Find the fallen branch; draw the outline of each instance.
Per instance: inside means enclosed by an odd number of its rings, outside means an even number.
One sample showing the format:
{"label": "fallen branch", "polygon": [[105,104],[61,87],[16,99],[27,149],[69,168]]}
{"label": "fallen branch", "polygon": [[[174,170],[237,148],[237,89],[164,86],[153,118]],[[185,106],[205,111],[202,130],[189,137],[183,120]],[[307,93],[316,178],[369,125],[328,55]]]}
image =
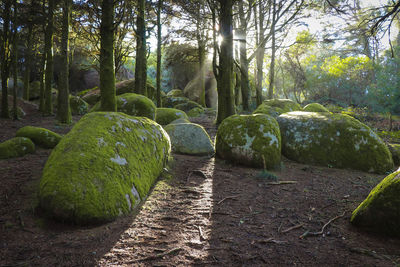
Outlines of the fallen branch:
{"label": "fallen branch", "polygon": [[308,230],[299,237],[300,238],[302,239],[308,236],[315,236],[324,234],[324,231],[326,227],[334,221],[338,219],[343,217],[345,214],[345,212],[344,211],[342,215],[339,215],[331,219],[324,225],[323,225],[322,229],[318,232],[311,232]]}
{"label": "fallen branch", "polygon": [[217,205],[221,204],[222,202],[228,199],[234,199],[240,196],[237,196],[239,195],[235,196],[229,196],[224,198],[217,203]]}
{"label": "fallen branch", "polygon": [[274,182],[266,183],[266,185],[275,185],[290,184],[295,184],[298,182],[296,181],[280,181],[278,182]]}
{"label": "fallen branch", "polygon": [[207,240],[206,239],[203,234],[203,232],[201,228],[201,226],[197,226],[199,232],[200,240],[201,241]]}
{"label": "fallen branch", "polygon": [[288,228],[280,232],[282,233],[286,233],[299,228],[303,227],[305,225],[302,223],[297,225],[296,225]]}
{"label": "fallen branch", "polygon": [[156,259],[163,258],[163,257],[168,255],[173,254],[182,250],[182,248],[174,248],[170,250],[165,252],[150,256],[135,260],[136,261],[129,262],[132,263],[142,261],[154,260]]}

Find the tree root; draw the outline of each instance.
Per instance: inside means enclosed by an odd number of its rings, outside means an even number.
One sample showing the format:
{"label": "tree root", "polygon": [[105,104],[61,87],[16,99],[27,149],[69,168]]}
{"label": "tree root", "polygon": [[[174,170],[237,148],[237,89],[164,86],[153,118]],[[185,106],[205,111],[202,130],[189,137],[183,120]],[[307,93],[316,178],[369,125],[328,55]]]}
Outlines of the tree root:
{"label": "tree root", "polygon": [[325,228],[334,221],[338,219],[343,217],[345,214],[345,212],[344,211],[342,215],[339,215],[331,219],[324,225],[323,226],[321,230],[317,232],[311,232],[308,230],[300,236],[298,237],[301,239],[302,239],[309,236],[314,236],[323,235],[324,233]]}

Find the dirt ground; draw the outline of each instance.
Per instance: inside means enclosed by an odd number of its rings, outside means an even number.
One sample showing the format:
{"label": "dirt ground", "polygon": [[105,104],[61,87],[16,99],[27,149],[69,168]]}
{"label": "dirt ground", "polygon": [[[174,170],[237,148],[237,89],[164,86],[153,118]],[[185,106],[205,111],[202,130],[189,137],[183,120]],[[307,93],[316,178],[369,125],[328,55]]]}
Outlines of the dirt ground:
{"label": "dirt ground", "polygon": [[[349,222],[350,214],[384,176],[355,171],[304,165],[284,159],[282,170],[274,173],[282,181],[292,181],[291,183],[275,184],[264,178],[257,178],[262,170],[235,165],[216,158],[175,155],[169,172],[161,177],[146,201],[136,213],[118,219],[111,223],[90,227],[80,227],[63,224],[43,219],[35,208],[37,203],[36,192],[43,167],[51,151],[38,148],[35,153],[24,157],[0,161],[0,266],[203,266],[400,266],[400,239],[375,235],[353,227]],[[17,129],[25,125],[41,126],[63,134],[67,133],[71,127],[58,125],[53,117],[42,117],[33,106],[21,103],[28,114],[22,121],[0,120],[0,142],[14,136]],[[211,136],[215,136],[216,129],[210,117],[203,117],[193,120],[205,126]],[[80,117],[73,117],[76,122]]]}

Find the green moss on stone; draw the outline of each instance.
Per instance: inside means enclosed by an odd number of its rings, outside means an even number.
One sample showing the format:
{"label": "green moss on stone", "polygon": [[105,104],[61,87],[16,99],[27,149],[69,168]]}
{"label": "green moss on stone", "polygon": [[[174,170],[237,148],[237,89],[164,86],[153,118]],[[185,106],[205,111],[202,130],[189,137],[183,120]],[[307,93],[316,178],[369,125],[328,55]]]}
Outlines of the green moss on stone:
{"label": "green moss on stone", "polygon": [[400,144],[388,144],[388,147],[392,155],[392,158],[395,165],[398,166],[400,165]]}
{"label": "green moss on stone", "polygon": [[33,142],[28,138],[22,137],[16,137],[11,139],[10,139],[2,143],[0,143],[0,159],[5,159],[19,157],[23,156],[29,153],[33,153],[35,150],[35,146]]}
{"label": "green moss on stone", "polygon": [[192,109],[187,112],[187,115],[190,117],[198,117],[205,113],[205,112],[204,108],[200,107],[196,107]]}
{"label": "green moss on stone", "polygon": [[391,155],[387,147],[384,143],[370,128],[359,121],[347,115],[326,113],[306,112],[299,111],[282,114],[277,119],[280,126],[282,137],[282,153],[288,158],[302,163],[311,164],[316,164],[341,168],[348,168],[370,172],[379,173],[385,173],[393,168],[393,163]]}
{"label": "green moss on stone", "polygon": [[[142,95],[133,93],[128,93],[120,95],[116,97],[117,105],[117,111],[122,112],[128,115],[135,116],[146,117],[150,119],[155,120],[155,115],[156,107],[154,103],[148,98]],[[94,112],[99,111],[100,107],[100,101],[89,111]]]}
{"label": "green moss on stone", "polygon": [[181,118],[188,119],[188,117],[185,112],[182,111],[177,109],[171,108],[157,108],[156,111],[156,122],[162,125],[166,125],[177,119]]}
{"label": "green moss on stone", "polygon": [[141,200],[145,199],[150,189],[165,166],[170,150],[170,143],[168,135],[161,127],[153,121],[143,117],[134,117],[121,113],[96,112],[85,115],[62,140],[52,152],[45,166],[40,184],[39,199],[41,209],[51,216],[59,220],[73,222],[79,224],[86,224],[110,221],[121,215],[129,213]]}
{"label": "green moss on stone", "polygon": [[75,96],[70,96],[70,106],[72,115],[83,115],[87,113],[88,113],[89,108],[89,104],[82,99],[82,98]]}
{"label": "green moss on stone", "polygon": [[44,128],[30,126],[26,126],[19,129],[16,134],[17,137],[25,137],[30,139],[37,145],[41,147],[51,149],[55,147],[59,142],[61,140],[62,136],[56,133]]}
{"label": "green moss on stone", "polygon": [[182,90],[178,89],[172,89],[174,90],[170,90],[167,94],[168,97],[184,97],[184,94]]}
{"label": "green moss on stone", "polygon": [[301,106],[297,103],[289,99],[272,99],[270,100],[266,100],[262,103],[264,103],[272,107],[276,107],[281,109],[283,111],[282,113],[294,111],[300,111],[302,110]]}
{"label": "green moss on stone", "polygon": [[185,103],[191,101],[188,98],[184,97],[172,97],[166,96],[168,97],[163,98],[163,101],[162,106],[168,108],[172,108],[177,105],[180,104]]}
{"label": "green moss on stone", "polygon": [[184,118],[181,118],[177,119],[169,123],[168,125],[171,124],[187,123],[191,123],[190,122],[188,119]]}
{"label": "green moss on stone", "polygon": [[269,104],[263,103],[257,107],[257,109],[252,113],[255,114],[264,114],[272,116],[272,117],[277,118],[280,114],[284,113],[283,109],[282,109],[278,107],[274,107],[267,105]]}
{"label": "green moss on stone", "polygon": [[266,169],[274,169],[280,165],[281,155],[281,136],[278,123],[273,117],[263,114],[257,114],[253,115],[234,115],[227,118],[221,123],[218,129],[216,139],[216,152],[219,157],[235,162],[246,165],[259,167],[263,167],[263,158],[265,158]]}
{"label": "green moss on stone", "polygon": [[400,170],[398,170],[391,174],[384,179],[372,190],[368,196],[352,213],[351,221],[354,225],[368,228],[375,232],[388,234],[393,237],[400,237]]}
{"label": "green moss on stone", "polygon": [[202,108],[202,106],[196,102],[192,101],[188,101],[183,103],[182,103],[175,106],[174,107],[175,109],[179,109],[185,112],[187,112],[191,110],[191,109],[198,108]]}
{"label": "green moss on stone", "polygon": [[303,108],[304,111],[311,112],[329,112],[329,110],[322,105],[318,103],[311,103],[307,105]]}

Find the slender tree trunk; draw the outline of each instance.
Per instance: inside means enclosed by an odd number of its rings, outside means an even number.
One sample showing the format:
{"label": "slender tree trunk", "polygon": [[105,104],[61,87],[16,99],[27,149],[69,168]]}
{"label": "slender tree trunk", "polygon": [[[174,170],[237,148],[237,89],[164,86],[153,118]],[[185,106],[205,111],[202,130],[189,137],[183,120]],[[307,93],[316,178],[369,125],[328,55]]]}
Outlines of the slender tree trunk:
{"label": "slender tree trunk", "polygon": [[[265,50],[263,45],[262,49],[261,47],[257,53],[256,51],[256,102],[257,106],[261,105],[262,103],[262,90],[263,72],[263,68],[264,54]],[[255,4],[254,8],[256,31],[256,47],[258,47],[262,41],[263,39],[265,30],[264,29],[264,15],[262,6],[262,2],[260,0],[259,4],[259,8],[258,11],[259,15],[257,20],[257,7]]]}
{"label": "slender tree trunk", "polygon": [[249,98],[250,94],[249,81],[248,72],[249,64],[247,56],[247,33],[246,35],[247,27],[247,19],[246,21],[243,5],[243,1],[239,1],[239,9],[240,31],[240,55],[241,77],[241,84],[242,102],[243,110],[248,111],[249,109]]}
{"label": "slender tree trunk", "polygon": [[24,80],[24,84],[23,99],[28,100],[29,100],[30,81],[30,77],[32,53],[32,41],[33,29],[33,25],[31,22],[28,26],[28,33],[26,41],[26,54],[25,56],[26,60],[25,65]]}
{"label": "slender tree trunk", "polygon": [[40,86],[39,105],[39,112],[40,110],[43,114],[45,110],[45,86],[44,81],[46,62],[46,56],[44,53],[42,56],[40,67],[41,67],[40,72],[39,78]]}
{"label": "slender tree trunk", "polygon": [[271,49],[271,59],[269,77],[268,100],[273,98],[274,85],[275,75],[275,64],[276,44],[275,28],[276,22],[276,2],[277,1],[273,0],[272,4],[273,6],[273,16],[271,26],[271,36],[272,40]]}
{"label": "slender tree trunk", "polygon": [[54,24],[54,7],[55,3],[54,0],[49,0],[48,12],[47,17],[47,25],[45,33],[45,49],[46,59],[45,82],[45,105],[44,114],[49,115],[53,113],[52,92],[53,68],[53,34],[54,28],[53,30]]}
{"label": "slender tree trunk", "polygon": [[203,106],[204,107],[206,107],[205,94],[206,93],[205,90],[205,45],[202,40],[199,40],[198,42],[198,46],[199,66],[199,77],[200,93],[199,104]]}
{"label": "slender tree trunk", "polygon": [[59,122],[63,123],[70,124],[72,120],[71,116],[71,112],[69,100],[69,36],[70,16],[70,12],[71,0],[62,0],[63,8],[62,26],[61,49],[61,53],[62,62],[59,83],[57,114],[57,118]]}
{"label": "slender tree trunk", "polygon": [[13,76],[14,80],[13,93],[13,119],[16,120],[18,119],[17,104],[17,94],[18,74],[17,68],[18,62],[18,49],[17,45],[18,41],[17,24],[17,0],[14,0],[14,4],[13,31],[13,50],[12,48],[13,54],[12,64],[13,66]]}
{"label": "slender tree trunk", "polygon": [[161,62],[162,56],[161,52],[162,40],[161,29],[162,31],[161,20],[161,12],[163,4],[163,0],[158,0],[157,19],[157,65],[156,82],[157,92],[156,97],[157,103],[157,107],[161,107],[162,106],[161,99]]}
{"label": "slender tree trunk", "polygon": [[101,101],[101,105],[100,109],[103,111],[117,111],[116,100],[115,75],[114,46],[114,16],[115,0],[103,0],[101,8],[102,9],[102,13],[100,31],[101,44],[100,55],[100,85]]}
{"label": "slender tree trunk", "polygon": [[[0,54],[1,52],[1,75],[2,101],[0,117],[4,118],[9,118],[8,92],[8,83],[10,67],[9,54],[9,46],[10,36],[9,32],[10,22],[10,12],[5,12],[3,19],[3,32],[1,49]],[[5,0],[5,10],[9,11],[11,8],[11,0]]]}
{"label": "slender tree trunk", "polygon": [[146,89],[147,71],[147,59],[146,55],[147,51],[146,46],[146,37],[145,14],[145,0],[138,0],[137,3],[138,5],[136,29],[137,34],[136,41],[136,52],[135,75],[135,92],[143,95],[147,95]]}
{"label": "slender tree trunk", "polygon": [[[240,69],[237,67],[236,66],[234,76],[235,74],[235,85],[234,92],[235,106],[239,106],[240,104],[240,98],[241,80],[241,76]],[[240,55],[239,49],[237,44],[235,47],[235,52],[236,58],[240,58],[239,53]]]}
{"label": "slender tree trunk", "polygon": [[222,38],[222,41],[220,49],[219,62],[219,76],[217,81],[218,91],[218,105],[217,124],[219,124],[226,118],[236,113],[235,112],[232,86],[233,78],[233,45],[232,12],[233,0],[220,0],[220,30]]}

